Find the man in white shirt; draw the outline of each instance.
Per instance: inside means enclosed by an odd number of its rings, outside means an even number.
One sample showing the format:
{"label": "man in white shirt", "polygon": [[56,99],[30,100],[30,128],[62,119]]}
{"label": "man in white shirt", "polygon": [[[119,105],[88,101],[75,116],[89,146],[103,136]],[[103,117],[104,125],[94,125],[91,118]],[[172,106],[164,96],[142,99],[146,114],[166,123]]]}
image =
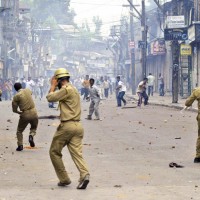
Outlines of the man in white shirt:
{"label": "man in white shirt", "polygon": [[148,96],[151,96],[149,95],[153,96],[154,86],[155,78],[150,72],[148,78],[147,76],[148,82]]}
{"label": "man in white shirt", "polygon": [[44,94],[44,80],[43,76],[40,76],[39,80],[38,78],[38,83],[40,91],[40,98],[41,100]]}
{"label": "man in white shirt", "polygon": [[108,98],[109,92],[110,83],[107,78],[108,77],[106,77],[103,83],[104,93],[105,98]]}
{"label": "man in white shirt", "polygon": [[120,80],[120,76],[117,76],[117,80],[118,84],[116,88],[116,90],[119,90],[117,97],[117,106],[120,107],[121,107],[121,101],[123,101],[125,107],[126,103],[126,99],[125,101],[124,97],[126,90],[126,85]]}
{"label": "man in white shirt", "polygon": [[33,93],[34,90],[35,82],[30,78],[32,77],[28,77],[28,81],[26,83],[26,88],[30,89]]}

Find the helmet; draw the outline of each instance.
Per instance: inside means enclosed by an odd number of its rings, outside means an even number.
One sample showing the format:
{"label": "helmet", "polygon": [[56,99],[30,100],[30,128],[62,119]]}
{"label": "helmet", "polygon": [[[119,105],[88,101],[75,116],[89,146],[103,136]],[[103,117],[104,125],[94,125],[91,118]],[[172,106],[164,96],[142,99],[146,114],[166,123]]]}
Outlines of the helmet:
{"label": "helmet", "polygon": [[55,78],[58,79],[65,77],[69,77],[70,75],[68,71],[64,68],[60,68],[56,70],[54,74]]}

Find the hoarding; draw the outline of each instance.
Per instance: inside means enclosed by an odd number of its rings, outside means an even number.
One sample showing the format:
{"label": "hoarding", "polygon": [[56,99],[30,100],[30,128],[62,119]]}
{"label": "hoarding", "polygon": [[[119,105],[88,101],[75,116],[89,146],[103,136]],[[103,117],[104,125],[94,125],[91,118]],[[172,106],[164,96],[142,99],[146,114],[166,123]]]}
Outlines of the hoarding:
{"label": "hoarding", "polygon": [[187,28],[175,28],[171,29],[165,29],[164,32],[164,39],[167,41],[172,41],[176,40],[174,41],[183,40],[188,40],[188,32]]}
{"label": "hoarding", "polygon": [[154,56],[159,55],[164,55],[166,53],[166,49],[165,40],[163,39],[157,39],[154,41],[150,42],[150,47],[149,51],[150,49],[149,54],[152,55],[156,55]]}
{"label": "hoarding", "polygon": [[167,16],[167,21],[166,19],[167,24],[167,28],[184,28],[185,26],[185,17],[183,16]]}
{"label": "hoarding", "polygon": [[180,49],[180,54],[183,56],[188,56],[192,54],[192,49],[190,45],[186,44],[181,44]]}

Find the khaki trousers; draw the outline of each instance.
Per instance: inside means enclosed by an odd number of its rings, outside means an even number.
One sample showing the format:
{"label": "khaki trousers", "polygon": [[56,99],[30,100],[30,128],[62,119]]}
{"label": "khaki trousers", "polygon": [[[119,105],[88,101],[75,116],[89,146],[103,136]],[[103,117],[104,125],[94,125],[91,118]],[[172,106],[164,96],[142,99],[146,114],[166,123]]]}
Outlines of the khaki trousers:
{"label": "khaki trousers", "polygon": [[197,115],[198,129],[198,136],[196,144],[196,158],[200,158],[200,114]]}
{"label": "khaki trousers", "polygon": [[29,123],[31,125],[30,130],[29,136],[30,135],[32,135],[34,137],[36,134],[36,132],[38,124],[38,118],[37,113],[36,113],[33,111],[26,111],[26,112],[20,115],[20,118],[18,124],[17,131],[16,136],[17,134],[17,145],[20,146],[18,145],[23,145],[23,132]]}
{"label": "khaki trousers", "polygon": [[84,133],[83,128],[80,122],[73,121],[69,121],[67,122],[63,122],[59,125],[55,134],[52,141],[49,152],[51,160],[58,178],[62,183],[68,182],[70,179],[66,171],[64,164],[62,160],[62,149],[66,146],[67,146],[71,156],[76,166],[80,173],[80,179],[79,181],[83,180],[86,175],[89,174],[88,167],[82,155],[82,143],[83,135]]}

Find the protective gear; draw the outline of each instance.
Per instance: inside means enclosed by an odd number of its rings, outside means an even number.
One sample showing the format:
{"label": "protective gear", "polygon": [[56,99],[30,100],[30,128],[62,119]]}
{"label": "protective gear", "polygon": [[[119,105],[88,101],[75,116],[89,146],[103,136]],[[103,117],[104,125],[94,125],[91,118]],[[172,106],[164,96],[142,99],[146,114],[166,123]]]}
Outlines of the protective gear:
{"label": "protective gear", "polygon": [[63,77],[69,77],[70,75],[68,71],[64,68],[60,68],[56,70],[54,74],[55,78],[58,79],[62,78]]}

